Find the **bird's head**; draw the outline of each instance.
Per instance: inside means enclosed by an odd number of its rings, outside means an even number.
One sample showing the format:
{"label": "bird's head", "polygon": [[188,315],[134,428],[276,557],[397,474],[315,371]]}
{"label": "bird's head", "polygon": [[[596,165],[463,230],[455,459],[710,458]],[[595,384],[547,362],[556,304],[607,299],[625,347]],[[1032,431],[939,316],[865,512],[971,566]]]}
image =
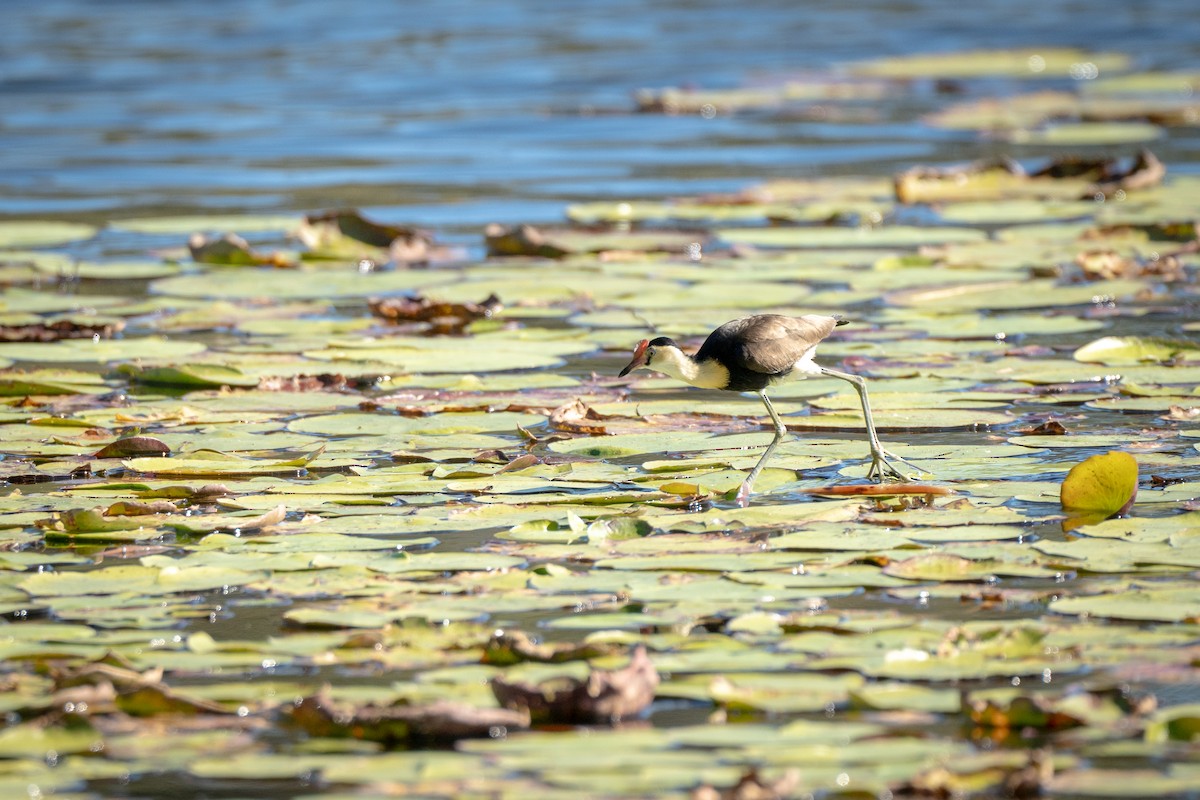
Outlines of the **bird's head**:
{"label": "bird's head", "polygon": [[661,367],[665,360],[672,357],[668,352],[674,350],[674,355],[676,359],[681,352],[677,343],[672,339],[665,337],[659,337],[652,340],[642,340],[635,349],[632,360],[618,375],[622,377],[637,369],[647,369],[663,371]]}

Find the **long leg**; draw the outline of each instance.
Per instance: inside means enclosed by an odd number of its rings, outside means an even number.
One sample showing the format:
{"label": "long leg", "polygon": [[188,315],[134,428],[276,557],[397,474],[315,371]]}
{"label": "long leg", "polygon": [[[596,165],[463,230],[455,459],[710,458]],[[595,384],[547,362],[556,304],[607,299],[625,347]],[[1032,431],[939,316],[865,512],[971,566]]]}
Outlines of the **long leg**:
{"label": "long leg", "polygon": [[775,430],[775,436],[762,455],[759,460],[741,485],[737,494],[737,503],[743,507],[747,506],[752,487],[755,480],[761,472],[769,458],[787,433],[786,427],[778,415],[764,390],[758,392],[774,424]]}
{"label": "long leg", "polygon": [[895,455],[884,450],[879,440],[874,424],[864,379],[860,376],[823,367],[818,367],[821,374],[847,381],[854,387],[860,399],[869,441],[872,463],[867,475],[868,479],[876,478],[881,482],[888,478],[899,480],[909,480],[906,476],[893,466],[889,458],[919,471],[918,467]]}

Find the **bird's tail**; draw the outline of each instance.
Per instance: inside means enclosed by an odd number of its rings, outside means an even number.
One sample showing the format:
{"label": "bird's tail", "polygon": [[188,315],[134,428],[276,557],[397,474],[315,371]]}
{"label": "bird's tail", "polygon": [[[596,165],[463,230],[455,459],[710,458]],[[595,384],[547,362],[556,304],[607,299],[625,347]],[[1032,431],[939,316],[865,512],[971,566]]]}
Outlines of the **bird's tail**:
{"label": "bird's tail", "polygon": [[849,324],[849,320],[844,318],[840,315],[833,315],[836,321],[834,326],[841,326]]}

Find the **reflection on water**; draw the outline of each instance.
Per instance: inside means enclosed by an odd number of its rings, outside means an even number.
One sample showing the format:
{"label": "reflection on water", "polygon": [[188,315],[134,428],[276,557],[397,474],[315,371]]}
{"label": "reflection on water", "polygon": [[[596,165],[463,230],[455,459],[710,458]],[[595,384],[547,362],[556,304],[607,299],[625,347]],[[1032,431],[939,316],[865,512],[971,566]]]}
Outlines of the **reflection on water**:
{"label": "reflection on water", "polygon": [[770,112],[712,119],[631,114],[634,89],[661,85],[736,86],[883,54],[1039,44],[1066,44],[1133,53],[1141,68],[1194,66],[1200,54],[1193,27],[1179,22],[1196,16],[1192,0],[1160,0],[1115,4],[1009,2],[972,5],[936,0],[823,5],[782,0],[731,4],[718,0],[679,0],[650,4],[627,0],[582,4],[535,0],[500,5],[469,0],[381,5],[261,0],[211,0],[204,4],[59,0],[10,8],[0,29],[0,215],[94,212],[97,217],[190,209],[311,209],[341,205],[403,209],[406,219],[470,232],[486,221],[558,219],[563,200],[579,197],[665,195],[736,188],[760,177],[831,172],[880,172],[922,160],[953,160],[989,152],[974,136],[936,136],[912,124],[920,98],[877,104],[879,125],[836,124]]}

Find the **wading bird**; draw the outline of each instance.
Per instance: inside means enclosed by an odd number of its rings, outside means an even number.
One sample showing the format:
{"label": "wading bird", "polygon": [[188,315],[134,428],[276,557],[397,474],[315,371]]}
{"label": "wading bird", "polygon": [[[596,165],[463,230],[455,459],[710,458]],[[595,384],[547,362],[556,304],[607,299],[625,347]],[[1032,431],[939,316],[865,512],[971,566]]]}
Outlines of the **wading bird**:
{"label": "wading bird", "polygon": [[775,436],[757,463],[741,485],[736,499],[745,506],[755,480],[787,431],[765,392],[770,386],[785,379],[824,375],[847,381],[854,387],[860,399],[869,441],[871,460],[867,478],[907,480],[892,464],[891,459],[916,469],[914,465],[883,449],[877,436],[863,377],[818,366],[813,360],[816,347],[838,326],[847,323],[839,317],[819,315],[794,317],[764,313],[734,320],[715,329],[694,355],[687,354],[671,338],[661,337],[639,342],[630,363],[619,373],[622,377],[637,369],[648,369],[663,373],[696,387],[741,392],[755,392],[760,396],[774,424]]}

